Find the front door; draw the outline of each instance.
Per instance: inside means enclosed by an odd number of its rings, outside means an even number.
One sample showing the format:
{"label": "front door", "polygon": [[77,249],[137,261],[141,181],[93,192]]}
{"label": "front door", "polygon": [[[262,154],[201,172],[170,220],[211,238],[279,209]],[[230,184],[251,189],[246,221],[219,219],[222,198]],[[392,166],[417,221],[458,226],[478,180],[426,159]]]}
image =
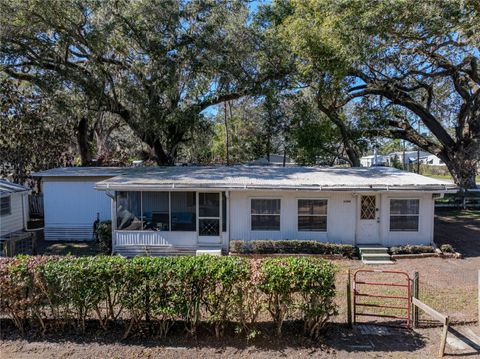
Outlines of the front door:
{"label": "front door", "polygon": [[358,216],[357,227],[357,244],[379,244],[380,242],[379,234],[380,218],[380,212],[379,208],[380,200],[380,195],[376,194],[369,195],[360,195],[359,199],[357,215]]}
{"label": "front door", "polygon": [[198,192],[198,226],[197,224],[198,231],[198,244],[221,244],[221,202],[222,198],[221,193],[215,192]]}

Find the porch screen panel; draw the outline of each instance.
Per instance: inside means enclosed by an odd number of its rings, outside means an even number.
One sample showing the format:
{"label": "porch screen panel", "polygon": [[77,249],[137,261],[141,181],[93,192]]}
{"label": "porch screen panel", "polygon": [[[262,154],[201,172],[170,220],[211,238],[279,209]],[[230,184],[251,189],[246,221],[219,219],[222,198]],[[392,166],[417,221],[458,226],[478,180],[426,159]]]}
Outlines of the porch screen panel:
{"label": "porch screen panel", "polygon": [[251,229],[254,231],[268,230],[269,231],[280,231],[280,209],[281,203],[280,199],[251,199]]}
{"label": "porch screen panel", "polygon": [[225,192],[222,192],[222,232],[226,232],[227,230],[227,200]]}
{"label": "porch screen panel", "polygon": [[170,219],[169,218],[169,192],[142,192],[143,216],[145,223],[144,228],[145,230],[168,231]]}
{"label": "porch screen panel", "polygon": [[196,192],[171,192],[171,231],[196,231]]}
{"label": "porch screen panel", "polygon": [[390,199],[390,231],[411,231],[415,232],[418,231],[419,225],[419,199]]}
{"label": "porch screen panel", "polygon": [[117,230],[143,230],[143,224],[141,218],[141,192],[117,192],[116,201],[117,206],[116,210],[117,226]]}

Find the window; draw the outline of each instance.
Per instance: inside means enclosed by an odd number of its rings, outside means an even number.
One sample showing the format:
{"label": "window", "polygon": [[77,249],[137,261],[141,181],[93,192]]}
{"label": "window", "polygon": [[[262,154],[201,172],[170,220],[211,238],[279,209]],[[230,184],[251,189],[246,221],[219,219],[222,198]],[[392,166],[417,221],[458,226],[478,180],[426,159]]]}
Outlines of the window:
{"label": "window", "polygon": [[7,197],[2,197],[1,200],[0,215],[4,216],[5,215],[10,215],[11,213],[11,197],[9,196],[5,196]]}
{"label": "window", "polygon": [[390,199],[390,231],[418,231],[419,223],[419,199]]}
{"label": "window", "polygon": [[142,192],[142,212],[144,223],[144,230],[167,231],[169,230],[170,217],[169,216],[169,192]]}
{"label": "window", "polygon": [[327,231],[327,200],[300,199],[298,202],[298,231]]}
{"label": "window", "polygon": [[255,231],[267,230],[276,231],[280,230],[280,199],[251,199],[251,229]]}
{"label": "window", "polygon": [[116,200],[117,206],[117,229],[122,230],[143,230],[143,223],[141,217],[141,192],[118,192]]}
{"label": "window", "polygon": [[196,231],[196,192],[171,192],[171,231]]}
{"label": "window", "polygon": [[361,196],[361,204],[360,219],[363,220],[374,220],[376,216],[376,196],[374,195],[363,195],[365,196]]}

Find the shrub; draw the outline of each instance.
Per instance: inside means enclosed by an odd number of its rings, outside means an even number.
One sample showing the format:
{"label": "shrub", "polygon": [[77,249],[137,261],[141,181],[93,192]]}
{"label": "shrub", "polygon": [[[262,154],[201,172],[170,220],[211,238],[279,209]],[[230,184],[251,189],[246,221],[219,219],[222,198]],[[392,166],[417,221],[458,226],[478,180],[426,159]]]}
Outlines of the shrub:
{"label": "shrub", "polygon": [[[302,312],[305,325],[305,333],[315,339],[319,337],[320,332],[329,318],[336,313],[336,307],[333,301],[335,296],[335,268],[328,262],[312,258],[300,257],[291,257],[287,258],[269,258],[264,260],[260,269],[262,277],[259,288],[267,294],[267,303],[269,312],[276,327],[276,332],[280,337],[283,322],[293,311],[298,310]],[[301,296],[302,300],[295,299],[295,294]]]}
{"label": "shrub", "polygon": [[109,255],[112,253],[112,223],[109,219],[108,221],[103,221],[98,224],[96,231],[97,231],[98,241],[99,250],[103,253]]}
{"label": "shrub", "polygon": [[401,254],[414,254],[429,253],[433,253],[435,252],[433,247],[431,246],[419,245],[404,245],[406,246],[401,246],[391,247],[390,249],[390,253],[394,255]]}
{"label": "shrub", "polygon": [[234,240],[230,242],[230,250],[232,253],[245,254],[315,254],[328,255],[339,254],[349,258],[357,257],[357,250],[354,246],[346,244],[341,244],[321,242],[310,240],[262,240],[246,241]]}
{"label": "shrub", "polygon": [[454,247],[450,244],[443,244],[442,246],[441,244],[440,250],[444,253],[455,253],[455,251]]}
{"label": "shrub", "polygon": [[202,323],[211,325],[218,337],[222,336],[227,322],[235,322],[241,329],[249,327],[252,331],[259,313],[265,311],[270,314],[279,334],[285,319],[295,314],[305,321],[306,334],[316,338],[329,317],[335,313],[333,301],[335,294],[334,280],[336,268],[330,263],[319,259],[296,257],[258,260],[235,257],[196,256],[174,257],[137,257],[132,260],[116,256],[99,256],[95,257],[25,257],[0,259],[0,314],[8,315],[20,331],[24,332],[27,324],[40,325],[45,333],[47,322],[58,329],[73,325],[81,331],[87,331],[86,318],[96,318],[102,329],[108,331],[110,323],[125,323],[124,339],[134,333],[145,333],[142,326],[147,324],[149,333],[165,337],[175,321],[183,321],[187,334],[196,335]]}

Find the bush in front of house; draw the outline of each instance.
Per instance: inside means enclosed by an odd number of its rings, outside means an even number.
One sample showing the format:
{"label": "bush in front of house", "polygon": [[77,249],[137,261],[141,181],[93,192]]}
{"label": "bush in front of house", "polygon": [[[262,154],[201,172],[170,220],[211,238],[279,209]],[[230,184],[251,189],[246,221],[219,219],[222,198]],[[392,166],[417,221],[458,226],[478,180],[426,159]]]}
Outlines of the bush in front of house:
{"label": "bush in front of house", "polygon": [[348,258],[352,258],[357,256],[357,249],[352,245],[321,242],[310,240],[258,240],[248,241],[234,240],[230,242],[230,251],[235,254],[308,254],[331,255],[338,254]]}
{"label": "bush in front of house", "polygon": [[112,222],[109,220],[105,221],[102,221],[98,223],[96,230],[99,249],[101,253],[107,254],[111,254],[112,250]]}
{"label": "bush in front of house", "polygon": [[435,253],[435,249],[431,246],[421,245],[406,245],[404,246],[400,246],[390,247],[389,251],[392,255],[405,254],[412,254],[431,253]]}
{"label": "bush in front of house", "polygon": [[31,328],[44,332],[74,327],[82,332],[88,331],[91,318],[96,320],[105,333],[115,325],[124,325],[123,338],[148,332],[159,337],[166,337],[175,323],[183,324],[187,334],[194,336],[205,326],[210,326],[218,337],[222,336],[228,323],[233,323],[240,332],[254,331],[257,320],[262,313],[271,317],[279,335],[283,322],[288,318],[304,320],[305,334],[317,339],[330,317],[336,313],[335,298],[335,265],[321,259],[300,257],[257,259],[250,259],[237,257],[195,256],[173,257],[137,257],[132,259],[116,256],[97,256],[92,257],[21,257],[0,259],[0,315],[8,316],[22,333]]}
{"label": "bush in front of house", "polygon": [[455,253],[455,249],[454,248],[451,244],[442,244],[440,247],[441,252],[446,253]]}

